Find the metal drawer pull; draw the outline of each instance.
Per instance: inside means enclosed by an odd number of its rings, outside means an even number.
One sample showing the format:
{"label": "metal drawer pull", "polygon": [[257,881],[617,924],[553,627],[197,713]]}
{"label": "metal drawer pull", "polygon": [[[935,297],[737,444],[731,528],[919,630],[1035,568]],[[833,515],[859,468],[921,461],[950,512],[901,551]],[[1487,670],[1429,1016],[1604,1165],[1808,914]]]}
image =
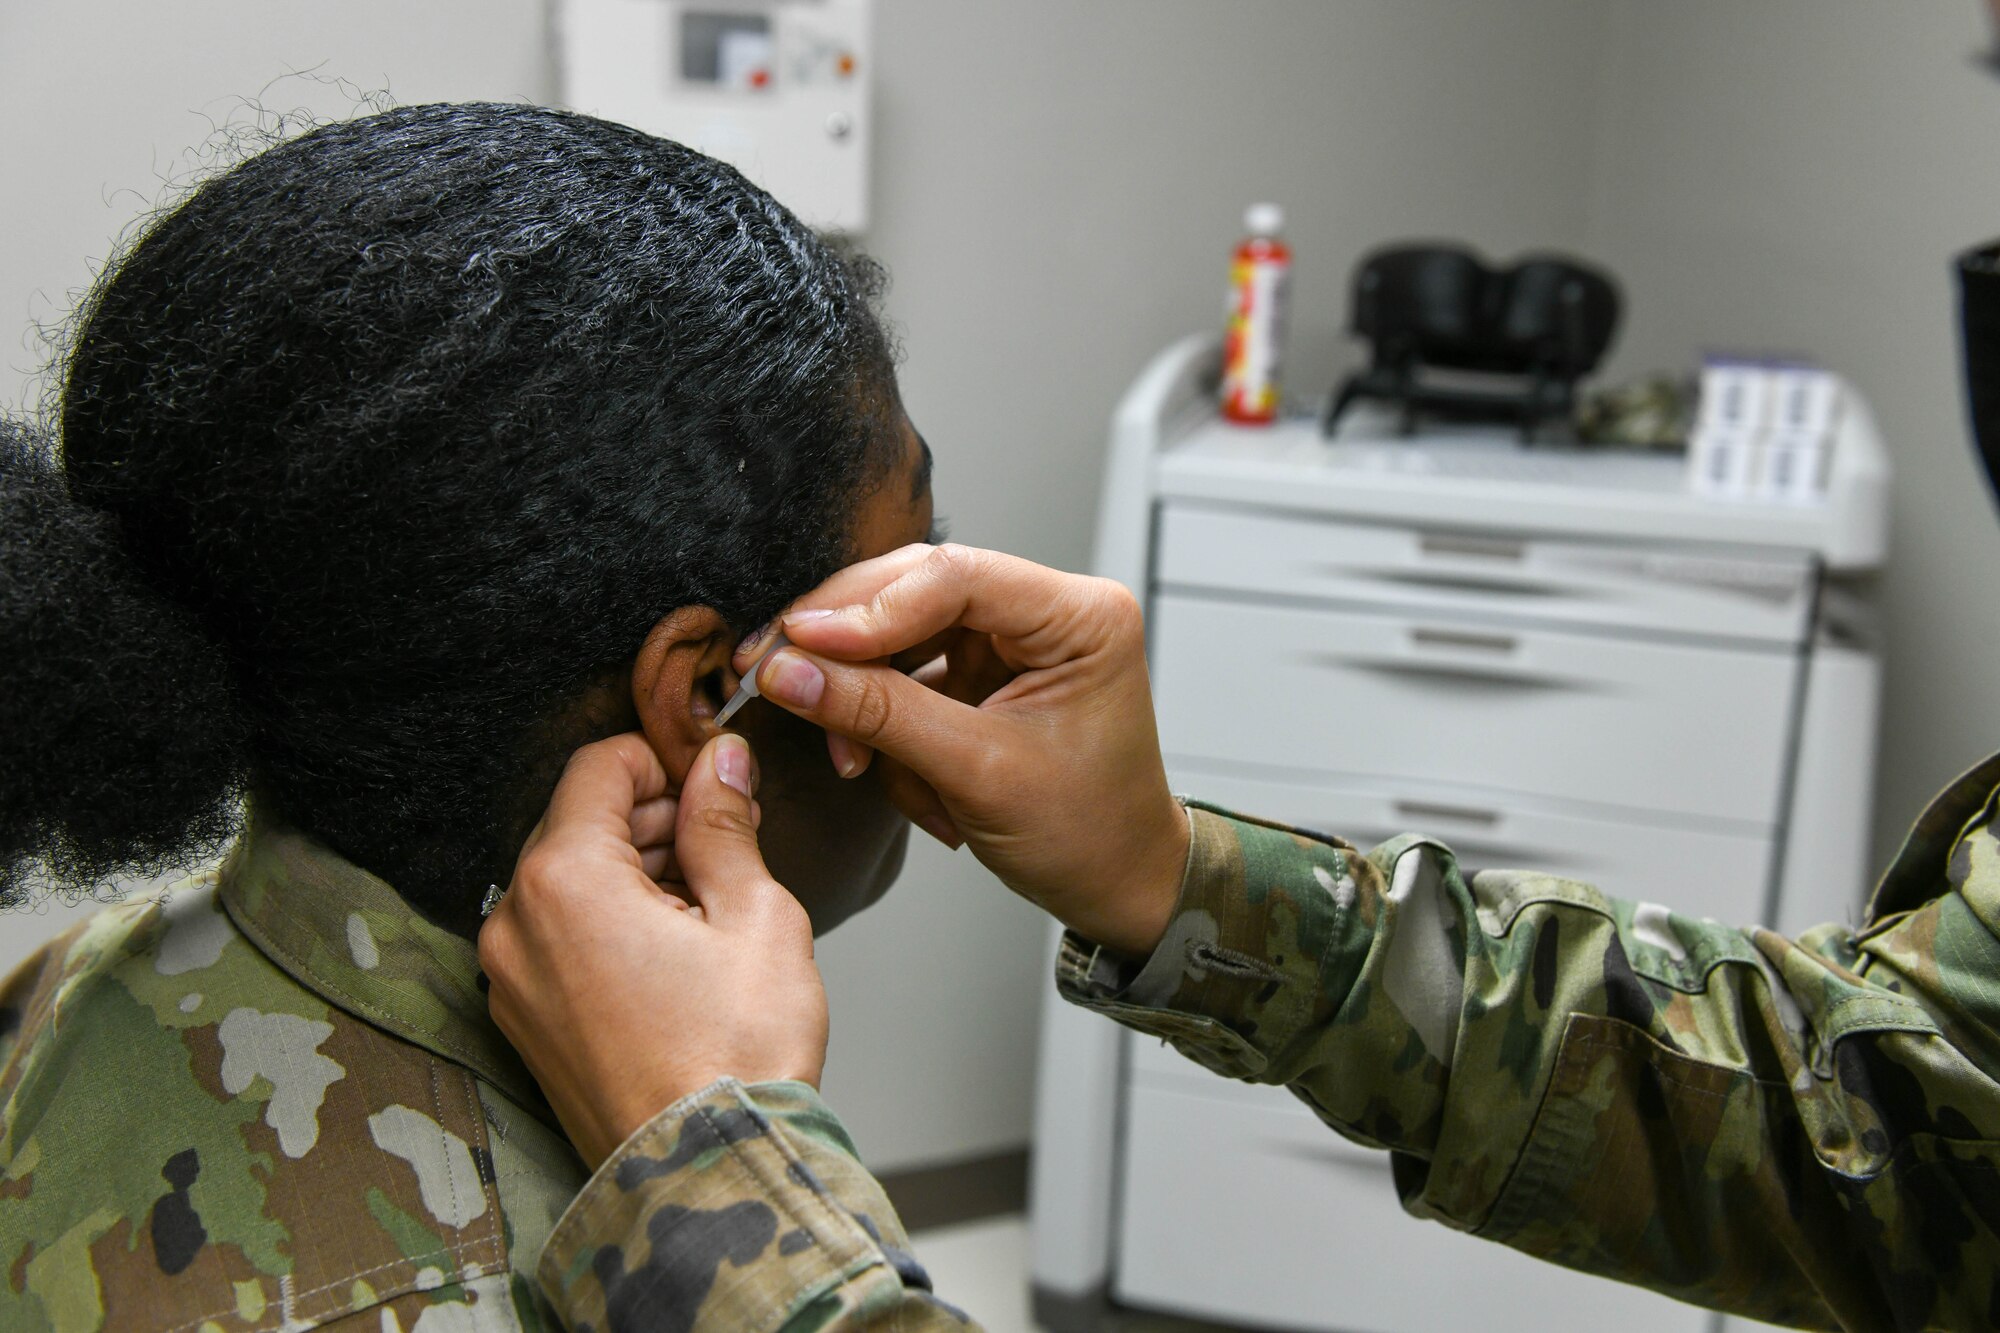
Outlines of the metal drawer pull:
{"label": "metal drawer pull", "polygon": [[1468,649],[1485,652],[1512,653],[1519,649],[1519,639],[1515,636],[1417,627],[1409,631],[1411,641],[1416,645],[1433,648]]}
{"label": "metal drawer pull", "polygon": [[1501,821],[1502,815],[1494,810],[1432,802],[1397,799],[1391,803],[1399,816],[1412,819],[1442,819],[1489,827],[1497,826]]}
{"label": "metal drawer pull", "polygon": [[1526,546],[1524,542],[1502,539],[1473,537],[1454,534],[1425,533],[1419,535],[1419,549],[1425,556],[1466,557],[1496,560],[1519,561],[1525,558]]}
{"label": "metal drawer pull", "polygon": [[1392,678],[1403,683],[1437,682],[1446,685],[1470,683],[1516,690],[1559,690],[1579,692],[1601,690],[1602,686],[1538,672],[1526,671],[1503,663],[1485,664],[1468,660],[1449,662],[1408,657],[1377,659],[1326,654],[1306,654],[1303,659],[1315,666],[1345,671],[1361,671]]}
{"label": "metal drawer pull", "polygon": [[[1452,834],[1445,839],[1466,872],[1484,868],[1532,868],[1539,871],[1553,873],[1576,868],[1578,863],[1561,853],[1547,849],[1485,841],[1475,837],[1462,837]],[[1364,848],[1379,845],[1405,833],[1431,832],[1420,827],[1399,826],[1391,829],[1370,829],[1365,826],[1345,827],[1333,821],[1321,820],[1317,827],[1328,828]],[[1582,866],[1581,876],[1588,878],[1593,867]],[[1423,817],[1419,810],[1410,810],[1413,819]],[[1404,803],[1397,803],[1400,812]]]}
{"label": "metal drawer pull", "polygon": [[[1363,576],[1382,582],[1405,586],[1478,594],[1505,594],[1528,597],[1582,597],[1588,595],[1588,590],[1568,587],[1511,574],[1417,569],[1387,569],[1363,572]],[[1346,574],[1345,567],[1325,566],[1331,573]]]}

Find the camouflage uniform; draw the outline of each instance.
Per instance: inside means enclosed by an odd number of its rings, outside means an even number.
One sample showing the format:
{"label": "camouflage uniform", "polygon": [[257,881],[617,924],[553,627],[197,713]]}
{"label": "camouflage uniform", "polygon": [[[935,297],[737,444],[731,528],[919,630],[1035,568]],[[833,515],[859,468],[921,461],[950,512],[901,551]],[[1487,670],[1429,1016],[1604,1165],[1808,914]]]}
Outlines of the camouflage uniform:
{"label": "camouflage uniform", "polygon": [[[1177,915],[1153,957],[1136,966],[1070,936],[1057,965],[1063,995],[1173,1045],[1224,1076],[1286,1084],[1338,1133],[1390,1152],[1407,1209],[1563,1264],[1777,1322],[1871,1330],[2000,1326],[2000,1086],[1982,1070],[2000,1069],[2000,832],[1994,824],[1999,755],[1962,777],[1927,811],[1879,888],[1863,929],[1823,926],[1796,941],[1607,898],[1585,884],[1513,870],[1464,875],[1446,847],[1412,835],[1362,854],[1338,840],[1190,806],[1193,844]],[[339,1253],[338,1267],[396,1273],[354,1301],[473,1302],[462,1327],[511,1296],[514,1315],[598,1329],[960,1327],[964,1317],[933,1297],[882,1197],[823,1104],[799,1086],[719,1084],[656,1116],[579,1194],[542,1252],[538,1292],[520,1277],[564,1195],[557,1150],[526,1167],[497,1156],[513,1133],[553,1141],[496,1076],[422,1030],[396,1031],[437,1078],[455,1072],[475,1089],[495,1135],[474,1119],[403,1131],[388,1161],[343,1120],[341,1168],[304,1210],[280,1195],[287,1130],[301,1135],[299,1082],[328,1089],[318,1122],[327,1140],[333,1093],[306,1028],[281,1064],[261,1045],[234,1050],[203,1004],[153,979],[210,956],[210,945],[179,944],[155,911],[152,923],[90,927],[28,982],[29,1034],[9,1071],[7,1167],[0,1230],[15,1251],[8,1308],[58,1328],[88,1328],[119,1291],[164,1310],[187,1213],[210,1218],[202,1293],[224,1293],[241,1275],[306,1318],[337,1319],[307,1244]],[[164,1125],[201,1128],[219,1141],[224,1189],[265,1191],[237,1208],[203,1193],[173,1134],[112,1109],[137,1075],[115,1068],[130,1036],[178,1035]],[[457,1133],[505,1224],[505,1264],[485,1268],[438,1211],[481,1218],[437,1177]],[[386,1241],[319,1222],[363,1190]],[[283,915],[321,914],[319,969],[342,972],[334,909],[291,905]],[[283,959],[228,887],[223,901],[259,946]],[[387,1053],[396,1039],[324,1010]],[[445,951],[403,914],[409,940]],[[66,1045],[99,1047],[88,1062],[66,1059]],[[308,1283],[326,1313],[307,1314]]]}
{"label": "camouflage uniform", "polygon": [[1586,884],[1510,869],[1465,875],[1444,846],[1408,835],[1363,855],[1320,835],[1194,812],[1194,845],[1180,909],[1158,951],[1138,970],[1070,938],[1058,966],[1065,996],[1172,1045],[1225,1077],[1284,1084],[1344,1137],[1389,1151],[1405,1209],[1560,1264],[1783,1325],[1871,1330],[2000,1328],[2000,829],[1995,822],[2000,755],[1960,777],[1925,812],[1877,889],[1862,928],[1826,924],[1794,940],[1609,898]]}
{"label": "camouflage uniform", "polygon": [[[1057,984],[1066,998],[1162,1039],[1225,1077],[1286,1084],[1338,1133],[1389,1152],[1406,1209],[1565,1265],[1778,1323],[1871,1330],[2000,1326],[2000,1086],[1983,1070],[2000,1070],[2000,832],[1994,824],[2000,755],[1962,777],[1926,812],[1879,888],[1863,929],[1829,924],[1796,941],[1608,898],[1586,884],[1515,870],[1465,874],[1442,844],[1409,835],[1362,854],[1338,840],[1190,806],[1193,846],[1176,917],[1151,958],[1136,966],[1071,935],[1059,955]],[[899,1292],[880,1268],[838,1269],[829,1251],[802,1265],[770,1242],[752,1263],[768,1304],[760,1321],[741,1303],[714,1317],[713,1327],[779,1327],[786,1312],[806,1327],[956,1327],[914,1276]],[[704,1244],[682,1219],[696,1197],[758,1198],[795,1217],[814,1193],[775,1171],[736,1168],[706,1196],[698,1157],[675,1173],[649,1148],[644,1170],[618,1170],[629,1234],[673,1226],[676,1244],[706,1255],[726,1250],[726,1231],[712,1221]],[[577,1247],[571,1271],[577,1310],[599,1309],[599,1277],[622,1267]]]}
{"label": "camouflage uniform", "polygon": [[[524,1067],[489,1019],[473,945],[418,918],[388,886],[296,833],[254,824],[220,870],[94,917],[32,957],[0,991],[0,1330],[81,1333],[104,1328],[206,1333],[313,1328],[422,1333],[554,1328],[688,1328],[697,1310],[714,1327],[773,1327],[792,1312],[879,1305],[919,1278],[898,1221],[832,1115],[807,1086],[720,1084],[661,1114],[590,1182]],[[680,1180],[673,1207],[634,1211],[652,1176]]]}

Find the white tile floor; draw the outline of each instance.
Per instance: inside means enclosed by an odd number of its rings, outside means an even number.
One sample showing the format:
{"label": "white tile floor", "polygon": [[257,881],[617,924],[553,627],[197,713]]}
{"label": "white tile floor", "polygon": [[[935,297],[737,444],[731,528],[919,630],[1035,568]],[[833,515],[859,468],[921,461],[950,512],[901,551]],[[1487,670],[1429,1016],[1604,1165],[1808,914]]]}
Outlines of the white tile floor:
{"label": "white tile floor", "polygon": [[1036,1333],[1029,1313],[1028,1243],[1025,1219],[1017,1214],[915,1233],[911,1238],[913,1251],[932,1276],[936,1294],[967,1312],[991,1333]]}

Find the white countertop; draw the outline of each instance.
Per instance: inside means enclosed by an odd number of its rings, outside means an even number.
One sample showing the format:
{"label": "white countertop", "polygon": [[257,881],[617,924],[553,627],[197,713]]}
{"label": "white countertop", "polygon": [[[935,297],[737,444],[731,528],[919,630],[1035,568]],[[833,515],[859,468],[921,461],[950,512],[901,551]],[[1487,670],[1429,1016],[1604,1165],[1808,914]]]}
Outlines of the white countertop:
{"label": "white countertop", "polygon": [[1235,426],[1206,413],[1195,414],[1156,458],[1159,496],[1488,531],[1574,532],[1578,535],[1812,551],[1836,569],[1873,568],[1886,556],[1887,465],[1864,406],[1850,409],[1836,444],[1832,483],[1824,504],[1807,507],[1716,501],[1688,490],[1682,454],[1521,442],[1505,428],[1429,428],[1407,439],[1396,435],[1387,416],[1359,408],[1344,421],[1338,439],[1323,439],[1316,418],[1291,418],[1268,427]]}

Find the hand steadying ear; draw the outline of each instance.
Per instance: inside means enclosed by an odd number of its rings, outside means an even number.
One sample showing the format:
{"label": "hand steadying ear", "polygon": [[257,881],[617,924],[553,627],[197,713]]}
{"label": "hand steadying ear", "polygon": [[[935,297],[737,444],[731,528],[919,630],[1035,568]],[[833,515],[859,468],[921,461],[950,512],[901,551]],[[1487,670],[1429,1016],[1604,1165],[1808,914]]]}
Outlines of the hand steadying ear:
{"label": "hand steadying ear", "polygon": [[645,738],[628,733],[585,747],[574,756],[536,833],[525,847],[508,892],[480,932],[479,951],[493,1017],[534,1075],[581,1156],[593,1168],[662,1109],[725,1076],[752,1082],[793,1079],[818,1085],[828,1033],[827,999],[813,959],[812,925],[800,904],[766,871],[757,845],[753,809],[754,764],[748,743],[736,735],[719,736],[697,751],[677,804],[674,841],[686,899],[663,892],[645,873],[634,816],[664,796],[669,776]]}

